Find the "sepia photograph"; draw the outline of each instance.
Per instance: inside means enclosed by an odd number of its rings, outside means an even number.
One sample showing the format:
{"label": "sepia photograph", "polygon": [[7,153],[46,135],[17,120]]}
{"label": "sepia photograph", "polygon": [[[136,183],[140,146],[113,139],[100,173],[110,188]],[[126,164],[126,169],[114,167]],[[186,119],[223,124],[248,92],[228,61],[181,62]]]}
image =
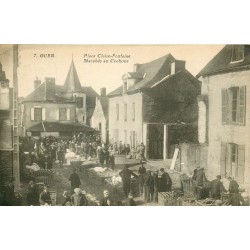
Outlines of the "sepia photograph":
{"label": "sepia photograph", "polygon": [[250,45],[241,44],[215,45],[203,44],[169,45],[98,45],[76,44],[72,45],[40,44],[0,44],[0,206],[249,206],[250,130]]}

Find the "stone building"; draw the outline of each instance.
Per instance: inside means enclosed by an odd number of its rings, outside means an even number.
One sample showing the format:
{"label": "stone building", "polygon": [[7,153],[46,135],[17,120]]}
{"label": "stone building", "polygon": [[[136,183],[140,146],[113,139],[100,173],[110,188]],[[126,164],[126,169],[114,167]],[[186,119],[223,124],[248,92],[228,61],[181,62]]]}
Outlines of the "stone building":
{"label": "stone building", "polygon": [[95,111],[94,109],[93,115],[91,121],[91,126],[97,130],[98,130],[101,136],[102,142],[106,144],[109,142],[108,130],[109,108],[109,100],[107,96],[106,95],[106,88],[102,88],[101,91],[100,95],[101,96],[97,97]]}
{"label": "stone building", "polygon": [[250,64],[250,46],[242,45],[227,45],[202,69],[198,75],[202,82],[201,94],[198,98],[199,110],[199,141],[202,147],[207,150],[207,166],[206,170],[208,177],[213,178],[219,174],[223,177],[231,176],[239,182],[242,187],[249,188],[250,149]]}
{"label": "stone building", "polygon": [[96,103],[96,97],[99,95],[90,87],[82,87],[73,61],[73,59],[64,84],[65,85],[56,85],[55,78],[46,78],[42,84],[37,78],[34,82],[34,89],[22,102],[20,107],[21,111],[21,118],[22,124],[21,124],[27,135],[38,136],[50,136],[70,137],[75,132],[84,132],[88,133],[94,130],[90,127],[90,120]]}
{"label": "stone building", "polygon": [[163,159],[172,158],[176,144],[181,141],[197,141],[197,126],[198,116],[197,97],[200,93],[200,82],[185,69],[185,61],[177,60],[170,54],[169,54],[150,62],[142,64],[135,64],[133,72],[128,72],[122,76],[123,83],[120,87],[108,94],[109,100],[109,136],[110,142],[121,142],[135,148],[142,142],[146,145],[146,157],[153,159]]}
{"label": "stone building", "polygon": [[13,177],[13,154],[12,131],[12,109],[13,103],[12,105],[13,97],[12,99],[13,90],[9,85],[9,81],[6,77],[5,73],[2,69],[2,65],[0,62],[0,192],[10,179]]}

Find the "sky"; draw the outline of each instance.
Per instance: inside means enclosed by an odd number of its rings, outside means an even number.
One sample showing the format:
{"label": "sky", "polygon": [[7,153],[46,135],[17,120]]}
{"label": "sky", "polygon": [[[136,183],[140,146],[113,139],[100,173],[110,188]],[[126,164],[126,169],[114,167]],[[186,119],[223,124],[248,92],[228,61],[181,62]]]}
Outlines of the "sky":
{"label": "sky", "polygon": [[[57,85],[63,85],[73,57],[73,59],[82,86],[92,86],[95,91],[99,94],[102,87],[106,87],[108,93],[119,87],[122,83],[122,75],[133,70],[133,65],[136,63],[142,64],[156,59],[170,53],[177,59],[186,61],[186,69],[195,76],[225,45],[20,45],[18,76],[19,92],[19,96],[26,96],[33,91],[33,81],[37,78],[43,81],[45,77],[55,77]],[[10,53],[4,53],[4,45],[0,45],[0,59],[6,72],[6,77],[12,80],[11,75],[11,58]],[[110,61],[110,59],[119,60],[119,56],[126,56],[120,60],[126,60],[123,63]],[[115,54],[115,57],[105,58],[105,56]],[[95,61],[86,61],[88,60],[97,60]]]}

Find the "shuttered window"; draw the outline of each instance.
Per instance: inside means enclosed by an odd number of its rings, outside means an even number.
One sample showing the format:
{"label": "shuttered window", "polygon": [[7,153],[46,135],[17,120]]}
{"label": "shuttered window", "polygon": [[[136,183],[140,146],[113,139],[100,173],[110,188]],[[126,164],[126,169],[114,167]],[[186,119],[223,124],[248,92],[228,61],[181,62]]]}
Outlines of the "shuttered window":
{"label": "shuttered window", "polygon": [[238,117],[239,121],[238,119],[239,124],[244,125],[245,125],[245,117],[246,101],[246,86],[243,86],[239,88],[239,115]]}
{"label": "shuttered window", "polygon": [[227,122],[227,114],[228,98],[227,89],[222,89],[222,98],[221,96],[222,100],[222,124],[226,124]]}
{"label": "shuttered window", "polygon": [[124,121],[127,121],[127,104],[124,104]]}
{"label": "shuttered window", "polygon": [[135,104],[133,101],[132,106],[132,121],[135,121]]}
{"label": "shuttered window", "polygon": [[33,109],[34,113],[33,118],[34,116],[34,121],[42,121],[43,119],[42,120],[43,116],[42,117],[43,113],[43,109],[41,108],[35,108]]}
{"label": "shuttered window", "polygon": [[62,121],[66,121],[67,119],[67,109],[65,108],[60,108],[59,111],[59,120]]}
{"label": "shuttered window", "polygon": [[243,87],[234,87],[227,89],[222,89],[221,92],[221,109],[222,115],[221,120],[222,118],[222,124],[234,124],[245,125],[246,102],[246,86],[241,86]]}
{"label": "shuttered window", "polygon": [[220,169],[220,173],[222,177],[226,177],[231,176],[241,183],[244,183],[245,165],[245,146],[232,143],[228,143],[222,142],[221,144],[221,148]]}

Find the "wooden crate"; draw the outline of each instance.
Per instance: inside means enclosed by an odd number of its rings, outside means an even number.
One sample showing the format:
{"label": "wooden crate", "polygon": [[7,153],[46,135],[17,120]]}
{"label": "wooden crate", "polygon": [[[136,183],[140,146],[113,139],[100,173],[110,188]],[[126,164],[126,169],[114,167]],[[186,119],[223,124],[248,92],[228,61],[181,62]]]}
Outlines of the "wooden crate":
{"label": "wooden crate", "polygon": [[158,195],[158,203],[163,206],[180,206],[179,202],[179,198],[174,195],[174,192],[170,191],[172,192],[159,192]]}

